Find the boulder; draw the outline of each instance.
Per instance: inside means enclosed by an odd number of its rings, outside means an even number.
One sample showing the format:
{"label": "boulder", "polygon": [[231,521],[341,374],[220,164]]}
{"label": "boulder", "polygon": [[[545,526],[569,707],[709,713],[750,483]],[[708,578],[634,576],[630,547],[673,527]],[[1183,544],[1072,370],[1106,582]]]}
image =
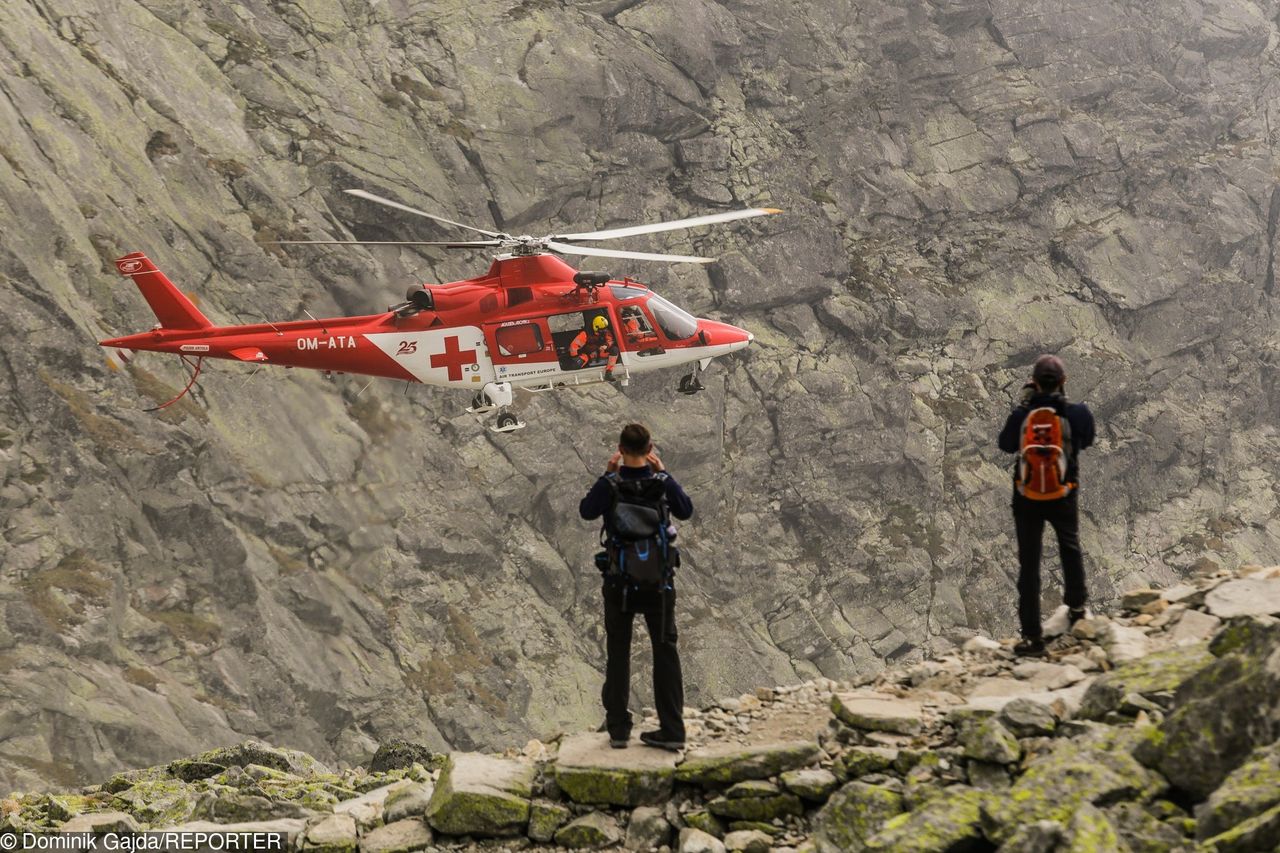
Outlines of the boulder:
{"label": "boulder", "polygon": [[1168,649],[1119,665],[1116,669],[1097,677],[1086,691],[1078,715],[1082,719],[1100,720],[1108,713],[1119,708],[1125,696],[1132,693],[1148,697],[1154,694],[1174,692],[1184,681],[1214,661],[1205,643]]}
{"label": "boulder", "polygon": [[529,819],[531,791],[535,770],[531,764],[520,760],[500,758],[472,753],[452,753],[445,764],[425,813],[429,824],[438,831],[450,835],[505,836],[522,834]]}
{"label": "boulder", "polygon": [[805,812],[802,802],[794,793],[776,793],[772,795],[757,796],[719,797],[708,802],[707,810],[718,817],[739,820],[767,822],[788,815],[801,815]]}
{"label": "boulder", "polygon": [[1280,578],[1249,577],[1227,581],[1217,586],[1207,594],[1204,605],[1210,614],[1224,620],[1244,616],[1280,615]]}
{"label": "boulder", "polygon": [[740,851],[740,853],[768,853],[772,849],[773,841],[772,836],[759,830],[739,830],[727,834],[724,839],[724,846],[729,851]]}
{"label": "boulder", "polygon": [[1148,800],[1168,787],[1162,779],[1135,760],[1130,752],[1145,733],[1127,729],[1102,728],[1071,740],[1059,739],[1050,752],[1033,760],[1005,795],[988,801],[984,806],[984,825],[988,838],[999,843],[1010,838],[1019,826],[1044,820],[1066,824],[1077,810],[1086,803],[1109,803],[1124,799]]}
{"label": "boulder", "polygon": [[899,759],[899,750],[894,748],[855,746],[848,749],[840,759],[837,768],[848,779],[854,779],[872,773],[879,773],[892,766]]}
{"label": "boulder", "polygon": [[676,781],[701,785],[725,785],[744,780],[769,778],[785,771],[804,767],[817,761],[820,754],[818,743],[809,741],[793,741],[781,743],[742,747],[731,744],[722,744],[689,752],[675,771]]}
{"label": "boulder", "polygon": [[1118,833],[1106,815],[1090,803],[1083,803],[1076,811],[1066,826],[1063,840],[1059,848],[1064,853],[1100,853],[1100,851],[1118,851],[1122,849]]}
{"label": "boulder", "polygon": [[528,830],[528,835],[532,840],[542,843],[551,842],[559,828],[569,821],[572,814],[569,809],[556,803],[535,800],[531,803]]}
{"label": "boulder", "polygon": [[835,694],[831,701],[832,711],[838,719],[850,726],[867,731],[879,731],[903,734],[915,734],[921,729],[923,712],[919,702],[889,696],[858,694]]}
{"label": "boulder", "polygon": [[805,800],[818,803],[825,802],[839,784],[835,775],[829,770],[819,768],[788,771],[781,774],[780,781],[785,788]]}
{"label": "boulder", "polygon": [[1055,821],[1037,821],[1017,828],[1005,843],[1000,846],[999,853],[1056,853],[1065,832],[1063,825]]}
{"label": "boulder", "polygon": [[1009,771],[1004,764],[989,763],[984,761],[968,761],[966,769],[967,782],[974,788],[985,791],[1002,790],[1007,789],[1010,785],[1010,778]]}
{"label": "boulder", "polygon": [[671,827],[665,816],[663,808],[641,806],[632,812],[625,837],[624,846],[627,850],[644,851],[665,846],[670,842]]}
{"label": "boulder", "polygon": [[1198,838],[1205,841],[1280,804],[1280,741],[1254,752],[1248,760],[1229,775],[1195,811]]}
{"label": "boulder", "polygon": [[691,827],[686,827],[679,833],[678,853],[726,853],[725,845],[717,838],[701,830]]}
{"label": "boulder", "polygon": [[1221,626],[1221,619],[1210,614],[1197,610],[1185,610],[1169,633],[1175,645],[1187,645],[1197,643],[1208,639]]}
{"label": "boulder", "polygon": [[401,780],[391,784],[377,787],[359,796],[341,801],[333,806],[333,812],[351,814],[361,826],[366,826],[384,822],[391,822],[400,818],[389,819],[384,817],[385,803],[394,791],[417,784],[407,780]]}
{"label": "boulder", "polygon": [[1057,727],[1058,719],[1050,706],[1037,701],[1023,697],[1012,700],[999,711],[998,720],[1016,737],[1027,737],[1051,735]]}
{"label": "boulder", "polygon": [[301,751],[277,748],[256,740],[247,740],[236,745],[212,750],[190,759],[191,764],[218,765],[225,768],[234,766],[243,767],[254,764],[305,777],[329,772],[327,768],[311,756]]}
{"label": "boulder", "polygon": [[1280,805],[1249,819],[1225,832],[1208,839],[1202,844],[1200,849],[1209,853],[1252,853],[1280,848]]}
{"label": "boulder", "polygon": [[1119,663],[1144,657],[1149,653],[1150,645],[1147,635],[1141,628],[1122,625],[1112,622],[1106,624],[1100,634],[1099,639],[1110,660],[1115,663]]}
{"label": "boulder", "polygon": [[359,853],[408,853],[431,846],[433,842],[433,833],[422,818],[409,818],[385,824],[363,834],[359,842]]}
{"label": "boulder", "polygon": [[396,822],[409,817],[422,817],[434,793],[434,787],[431,783],[411,782],[402,782],[399,786],[395,786],[386,796],[383,805],[384,820],[389,823]]}
{"label": "boulder", "polygon": [[1021,748],[1017,740],[997,719],[990,718],[973,721],[963,726],[959,735],[959,741],[963,748],[965,757],[978,761],[1006,765],[1016,763],[1021,755]]}
{"label": "boulder", "polygon": [[330,814],[316,818],[309,822],[304,832],[301,849],[318,853],[351,853],[356,850],[358,838],[356,822],[352,816],[347,814]]}
{"label": "boulder", "polygon": [[1174,698],[1175,708],[1160,725],[1158,733],[1142,744],[1137,756],[1147,765],[1160,771],[1172,784],[1198,801],[1207,797],[1257,748],[1274,742],[1280,735],[1280,668],[1271,663],[1280,648],[1280,621],[1270,617],[1242,617],[1227,621],[1210,642],[1209,650],[1218,658],[1182,683]]}
{"label": "boulder", "polygon": [[841,853],[863,849],[865,839],[873,835],[887,821],[903,812],[903,800],[901,794],[891,788],[854,781],[845,785],[830,798],[827,803],[812,819],[813,839],[820,853]]}
{"label": "boulder", "polygon": [[685,814],[683,818],[685,824],[717,837],[723,836],[725,832],[724,824],[715,816],[705,809],[696,809]]}
{"label": "boulder", "polygon": [[[197,814],[199,804],[195,790],[185,784],[173,779],[139,781],[113,796],[111,804],[114,809],[128,812],[141,822],[155,826],[167,826],[185,821],[192,817],[225,818],[229,820],[255,820],[280,816],[298,817],[306,815],[279,815],[269,814],[234,817],[229,814]],[[214,799],[213,795],[205,794],[209,801]]]}
{"label": "boulder", "polygon": [[76,815],[63,823],[58,829],[62,832],[107,833],[122,833],[139,831],[140,827],[136,820],[130,815],[119,811],[107,811]]}
{"label": "boulder", "polygon": [[877,831],[866,839],[862,849],[869,851],[893,851],[897,853],[928,853],[981,847],[984,840],[981,828],[982,805],[991,795],[965,786],[957,785],[943,790],[914,811],[898,815],[890,819]]}
{"label": "boulder", "polygon": [[436,767],[442,763],[442,758],[422,745],[401,740],[394,740],[379,745],[371,760],[368,768],[371,773],[385,773],[393,770],[410,768],[413,764],[418,763],[425,767]]}
{"label": "boulder", "polygon": [[568,738],[560,745],[554,771],[557,785],[572,800],[580,803],[631,806],[661,802],[669,798],[673,788],[676,769],[676,754],[669,751],[644,747],[622,750],[611,749],[607,734],[591,733]]}
{"label": "boulder", "polygon": [[615,845],[622,840],[623,835],[615,817],[601,812],[593,811],[571,821],[559,829],[554,836],[555,843],[560,846],[573,849],[599,849]]}

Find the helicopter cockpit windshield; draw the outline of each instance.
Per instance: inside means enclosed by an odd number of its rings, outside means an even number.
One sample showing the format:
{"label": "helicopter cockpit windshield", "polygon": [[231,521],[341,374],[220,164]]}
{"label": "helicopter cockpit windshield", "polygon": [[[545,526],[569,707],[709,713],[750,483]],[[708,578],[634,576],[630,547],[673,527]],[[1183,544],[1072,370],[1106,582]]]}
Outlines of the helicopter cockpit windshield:
{"label": "helicopter cockpit windshield", "polygon": [[656,294],[652,294],[647,304],[657,323],[667,338],[674,341],[683,340],[691,337],[697,332],[698,322],[696,318]]}

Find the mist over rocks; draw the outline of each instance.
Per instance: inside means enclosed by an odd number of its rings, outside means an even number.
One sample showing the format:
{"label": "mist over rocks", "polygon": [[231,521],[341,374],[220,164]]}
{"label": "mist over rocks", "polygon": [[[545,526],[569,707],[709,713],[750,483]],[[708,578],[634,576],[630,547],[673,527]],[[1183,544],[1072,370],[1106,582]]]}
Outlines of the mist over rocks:
{"label": "mist over rocks", "polygon": [[[1276,558],[1275,222],[1276,3],[1228,0],[1168,10],[1102,2],[1085,14],[1054,3],[700,3],[197,3],[44,1],[0,4],[0,666],[0,790],[65,786],[255,738],[301,750],[332,767],[366,761],[380,743],[399,738],[437,751],[486,749],[595,726],[602,655],[592,529],[576,520],[576,503],[609,454],[620,422],[644,419],[698,509],[683,531],[680,625],[690,702],[817,678],[851,680],[948,653],[977,631],[1000,637],[1014,625],[1013,553],[1005,463],[992,438],[1032,358],[1044,349],[1064,355],[1071,393],[1099,415],[1099,444],[1083,458],[1083,534],[1095,604],[1123,591]],[[484,269],[483,256],[262,247],[258,241],[296,238],[439,239],[457,236],[342,195],[356,185],[462,221],[514,230],[604,227],[766,202],[787,216],[654,239],[649,248],[720,256],[711,269],[615,265],[692,311],[753,330],[754,346],[713,366],[703,395],[677,396],[675,375],[522,402],[530,428],[514,436],[488,436],[446,391],[340,380],[215,363],[192,399],[156,415],[143,413],[185,382],[175,362],[146,354],[113,373],[94,342],[153,323],[137,291],[112,273],[110,259],[142,249],[218,323],[381,310],[414,282],[460,279]]]}

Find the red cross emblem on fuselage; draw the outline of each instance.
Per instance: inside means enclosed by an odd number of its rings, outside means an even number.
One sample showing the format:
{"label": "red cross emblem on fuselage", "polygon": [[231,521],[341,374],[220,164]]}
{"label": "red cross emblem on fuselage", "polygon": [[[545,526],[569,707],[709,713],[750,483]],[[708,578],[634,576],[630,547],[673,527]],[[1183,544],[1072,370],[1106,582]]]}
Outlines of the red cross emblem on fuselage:
{"label": "red cross emblem on fuselage", "polygon": [[432,368],[446,367],[448,371],[448,380],[457,382],[463,378],[463,365],[472,365],[477,363],[476,350],[461,351],[458,336],[445,337],[445,349],[443,353],[433,354],[430,358],[430,363]]}

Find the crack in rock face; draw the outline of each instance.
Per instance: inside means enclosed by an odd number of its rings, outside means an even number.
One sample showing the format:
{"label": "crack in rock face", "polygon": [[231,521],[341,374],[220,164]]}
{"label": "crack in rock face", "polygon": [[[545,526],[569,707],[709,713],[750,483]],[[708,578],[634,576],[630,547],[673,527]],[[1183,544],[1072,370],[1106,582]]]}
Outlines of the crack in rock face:
{"label": "crack in rock face", "polygon": [[[365,761],[384,740],[476,750],[598,723],[603,656],[593,527],[577,520],[577,504],[630,420],[644,421],[698,509],[681,531],[680,628],[689,701],[810,678],[856,679],[954,649],[975,631],[1010,633],[1016,600],[1007,461],[993,439],[1036,354],[1054,350],[1069,366],[1068,394],[1096,411],[1100,440],[1082,459],[1082,531],[1093,603],[1104,606],[1122,591],[1280,556],[1274,270],[1276,17],[1243,0],[1193,4],[1185,16],[1108,1],[1083,17],[1042,2],[811,4],[799,15],[766,3],[442,3],[381,5],[140,3],[101,9],[60,1],[0,6],[0,573],[0,789],[45,787],[263,737],[332,763]],[[143,413],[186,383],[178,365],[148,354],[112,371],[95,342],[152,322],[136,291],[114,276],[110,259],[143,249],[219,324],[379,311],[409,284],[463,279],[484,269],[482,255],[263,246],[266,241],[323,237],[430,241],[461,236],[343,195],[356,185],[479,227],[534,233],[610,227],[764,203],[786,216],[638,241],[629,248],[720,257],[711,269],[615,265],[695,313],[751,329],[756,343],[714,365],[699,396],[677,395],[675,375],[646,376],[629,387],[541,396],[522,406],[531,427],[512,437],[483,433],[456,394],[308,374],[215,364],[192,397],[156,416]],[[1060,580],[1051,546],[1045,566],[1045,608],[1058,605]],[[647,652],[636,643],[635,708],[646,704]]]}

